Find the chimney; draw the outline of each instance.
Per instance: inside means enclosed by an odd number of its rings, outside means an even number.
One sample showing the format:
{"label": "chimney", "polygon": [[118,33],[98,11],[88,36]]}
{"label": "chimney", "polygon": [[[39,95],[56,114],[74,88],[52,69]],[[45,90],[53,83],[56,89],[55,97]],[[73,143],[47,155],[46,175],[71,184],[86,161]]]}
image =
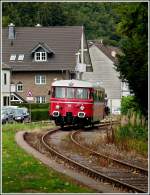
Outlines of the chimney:
{"label": "chimney", "polygon": [[11,45],[13,45],[13,41],[15,38],[15,25],[12,23],[11,22],[8,26],[8,39],[12,40],[11,41]]}
{"label": "chimney", "polygon": [[15,39],[15,25],[12,23],[11,23],[8,25],[9,29],[9,37],[8,38],[12,40],[13,39]]}
{"label": "chimney", "polygon": [[100,43],[103,44],[103,39],[100,39]]}

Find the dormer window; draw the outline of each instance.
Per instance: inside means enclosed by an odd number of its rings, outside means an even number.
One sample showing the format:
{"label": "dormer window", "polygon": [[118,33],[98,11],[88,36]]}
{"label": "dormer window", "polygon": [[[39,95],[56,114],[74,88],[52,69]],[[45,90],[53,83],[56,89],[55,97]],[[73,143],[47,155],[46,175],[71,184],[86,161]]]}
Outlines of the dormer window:
{"label": "dormer window", "polygon": [[47,53],[45,52],[35,52],[35,61],[47,61]]}
{"label": "dormer window", "polygon": [[47,44],[39,42],[31,51],[32,56],[34,59],[34,61],[39,62],[44,62],[49,60],[49,58],[50,58],[54,55],[54,51],[53,53],[52,49],[49,48]]}

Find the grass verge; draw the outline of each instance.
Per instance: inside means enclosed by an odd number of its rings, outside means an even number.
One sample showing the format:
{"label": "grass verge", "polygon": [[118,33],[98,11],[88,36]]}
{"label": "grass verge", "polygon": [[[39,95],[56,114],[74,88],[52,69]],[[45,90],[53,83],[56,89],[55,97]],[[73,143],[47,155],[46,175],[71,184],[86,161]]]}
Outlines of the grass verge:
{"label": "grass verge", "polygon": [[54,171],[51,169],[46,167],[42,163],[26,153],[23,149],[19,148],[15,141],[15,132],[22,130],[29,130],[31,131],[37,129],[47,129],[51,126],[47,124],[20,124],[8,124],[3,126],[2,131],[2,136],[3,140],[2,147],[3,151],[2,162],[2,184],[3,190],[2,188],[3,193],[70,193],[76,192],[83,193],[94,192],[87,188],[72,182],[69,177],[63,175]]}
{"label": "grass verge", "polygon": [[126,125],[122,127],[118,127],[118,128],[115,132],[115,144],[126,150],[133,150],[142,155],[146,157],[147,157],[148,153],[148,129],[140,126],[136,126]]}

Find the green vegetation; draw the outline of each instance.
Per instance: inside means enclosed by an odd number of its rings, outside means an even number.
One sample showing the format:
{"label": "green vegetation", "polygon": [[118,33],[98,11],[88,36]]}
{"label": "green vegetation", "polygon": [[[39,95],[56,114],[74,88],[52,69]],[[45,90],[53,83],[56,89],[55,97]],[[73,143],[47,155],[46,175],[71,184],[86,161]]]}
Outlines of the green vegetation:
{"label": "green vegetation", "polygon": [[31,109],[32,122],[34,121],[49,120],[48,109],[49,111],[49,105],[50,107],[49,103],[38,104],[36,103],[28,104],[30,103],[23,103],[19,104],[15,103],[17,104],[12,104],[17,106],[20,107],[24,107],[28,108],[28,112],[30,112],[30,107]]}
{"label": "green vegetation", "polygon": [[99,40],[103,39],[103,43],[106,44],[116,45],[119,46],[122,52],[118,56],[118,63],[116,63],[116,68],[119,73],[120,71],[120,77],[123,81],[127,81],[129,85],[130,90],[134,93],[136,102],[137,102],[140,109],[145,116],[149,115],[148,114],[148,2],[126,2],[122,3],[106,2],[108,3],[100,2],[81,2],[77,3],[69,2],[22,2],[3,2],[2,7],[3,14],[2,21],[3,26],[8,26],[9,23],[13,22],[17,26],[35,26],[35,24],[39,23],[43,26],[74,26],[83,25],[85,28],[85,32],[87,39],[92,40]]}
{"label": "green vegetation", "polygon": [[116,12],[114,8],[120,4],[116,3],[104,3],[84,2],[76,3],[70,2],[72,3],[45,2],[41,3],[35,2],[16,3],[12,2],[3,2],[3,16],[2,20],[3,26],[8,26],[9,23],[13,22],[17,26],[35,26],[38,22],[43,26],[78,26],[84,25],[87,38],[90,39],[104,39],[104,42],[110,43],[114,45],[118,45],[119,36],[115,32],[116,23],[119,19]]}
{"label": "green vegetation", "polygon": [[[124,149],[129,150],[133,150],[145,156],[149,155],[148,154],[148,127],[147,122],[144,117],[139,111],[133,111],[136,107],[133,100],[135,98],[128,99],[127,97],[127,100],[131,100],[131,102],[126,101],[127,104],[123,104],[127,106],[125,107],[124,108],[124,112],[128,114],[124,115],[122,115],[121,118],[121,124],[114,132],[114,140],[115,144],[119,146]],[[129,108],[129,110],[125,109],[128,108]],[[132,110],[131,108],[132,106]]]}
{"label": "green vegetation", "polygon": [[121,114],[122,112],[121,120],[121,124],[114,132],[114,143],[120,147],[126,150],[133,150],[145,156],[149,155],[148,154],[148,128],[147,121],[141,112],[139,106],[136,102],[135,100],[135,96],[130,96],[126,97],[123,97],[121,101]]}
{"label": "green vegetation", "polygon": [[123,81],[128,81],[129,86],[130,90],[134,93],[136,102],[138,103],[139,107],[143,114],[147,117],[148,113],[148,4],[146,3],[130,3],[130,5],[128,4],[121,4],[121,6],[117,8],[118,13],[120,17],[120,21],[117,25],[117,31],[118,33],[121,37],[120,47],[123,53],[122,55],[118,55],[118,62],[116,65],[117,71],[119,71],[121,76],[120,76]]}
{"label": "green vegetation", "polygon": [[140,110],[138,104],[136,103],[135,96],[129,96],[125,97],[126,96],[122,97],[121,102],[121,114],[126,115],[131,111],[133,112],[134,111],[140,112]]}
{"label": "green vegetation", "polygon": [[34,121],[49,120],[48,109],[34,109],[31,111],[32,121]]}
{"label": "green vegetation", "polygon": [[41,104],[37,103],[30,103],[32,104],[27,103],[23,103],[17,104],[19,103],[13,103],[14,106],[23,107],[25,107],[29,109],[31,105],[31,109],[48,109],[49,107],[49,103],[39,103]]}
{"label": "green vegetation", "polygon": [[43,193],[48,193],[52,192],[56,193],[81,192],[93,192],[79,185],[74,184],[69,177],[60,174],[45,166],[39,161],[35,159],[30,155],[29,155],[15,143],[15,133],[20,130],[29,130],[31,131],[35,129],[42,129],[46,128],[50,128],[50,125],[43,125],[43,123],[38,124],[8,124],[3,126],[2,137],[3,135],[3,147],[2,145],[3,153],[3,162],[2,166],[3,170],[2,172],[3,184],[3,193]]}
{"label": "green vegetation", "polygon": [[139,153],[145,156],[149,155],[148,154],[148,129],[144,127],[140,126],[132,126],[131,124],[127,124],[127,125],[119,127],[115,132],[115,144],[119,146],[123,149],[128,150],[134,150]]}

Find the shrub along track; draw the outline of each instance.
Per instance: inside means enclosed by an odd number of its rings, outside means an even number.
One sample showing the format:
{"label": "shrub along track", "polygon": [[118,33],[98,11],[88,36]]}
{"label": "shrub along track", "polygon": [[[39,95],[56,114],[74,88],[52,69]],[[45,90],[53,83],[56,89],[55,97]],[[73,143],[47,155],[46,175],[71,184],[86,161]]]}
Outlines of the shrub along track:
{"label": "shrub along track", "polygon": [[[81,163],[81,160],[75,160],[69,157],[60,151],[61,150],[55,149],[54,145],[50,144],[49,140],[51,135],[59,132],[60,130],[56,129],[56,130],[45,133],[42,137],[42,143],[50,152],[53,156],[58,156],[56,157],[60,159],[66,163],[71,167],[78,170],[80,172],[82,172],[90,177],[94,178],[96,180],[112,183],[112,185],[120,188],[126,191],[131,192],[147,192],[148,188],[148,182],[147,171],[139,167],[134,167],[133,165],[129,165],[120,161],[113,159],[111,159],[106,156],[100,156],[106,161],[107,159],[107,163],[111,164],[111,162],[113,162],[113,166],[111,165],[111,168],[106,168],[105,166],[105,170],[102,170],[97,164],[97,166],[90,165],[89,164],[84,162],[84,159]],[[85,151],[86,149],[74,140],[74,137],[78,131],[72,134],[71,135],[71,140],[76,146]],[[95,156],[99,158],[99,154],[97,154],[90,150],[89,155]],[[131,171],[134,170],[134,172]]]}

